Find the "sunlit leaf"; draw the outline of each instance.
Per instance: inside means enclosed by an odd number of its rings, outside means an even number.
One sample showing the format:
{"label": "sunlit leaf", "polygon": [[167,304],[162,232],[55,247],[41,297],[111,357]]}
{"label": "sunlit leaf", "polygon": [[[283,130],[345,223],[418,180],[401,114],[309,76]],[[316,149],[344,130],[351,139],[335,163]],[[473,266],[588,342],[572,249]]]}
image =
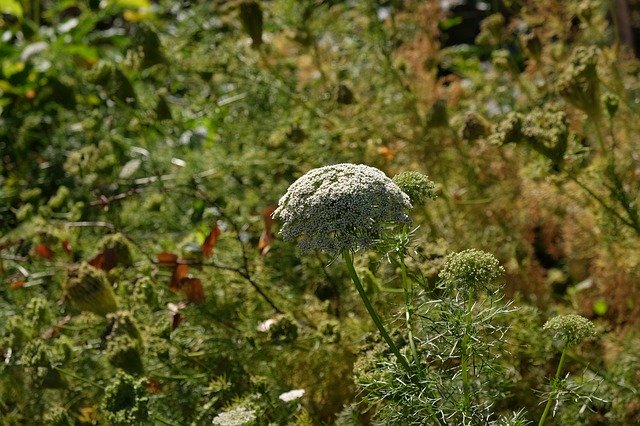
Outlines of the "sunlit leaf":
{"label": "sunlit leaf", "polygon": [[146,8],[150,7],[150,0],[112,0],[112,3],[123,7],[138,8]]}
{"label": "sunlit leaf", "polygon": [[202,252],[206,257],[210,257],[217,243],[219,235],[221,234],[221,229],[216,225],[210,232],[206,238],[202,246]]}
{"label": "sunlit leaf", "polygon": [[0,0],[0,12],[13,15],[19,18],[23,18],[23,9],[20,2],[17,0]]}

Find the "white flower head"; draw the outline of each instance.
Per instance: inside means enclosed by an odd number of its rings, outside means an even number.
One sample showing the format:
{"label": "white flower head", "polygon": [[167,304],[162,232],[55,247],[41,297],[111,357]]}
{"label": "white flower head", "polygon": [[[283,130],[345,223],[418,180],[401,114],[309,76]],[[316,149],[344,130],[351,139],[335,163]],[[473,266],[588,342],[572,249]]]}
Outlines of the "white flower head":
{"label": "white flower head", "polygon": [[283,222],[281,233],[285,240],[300,238],[299,246],[305,251],[320,250],[337,253],[345,249],[356,250],[370,247],[380,235],[384,223],[410,223],[405,211],[412,207],[409,197],[390,179],[380,170],[369,166],[344,163],[311,170],[293,183],[281,199],[272,217],[280,218]]}
{"label": "white flower head", "polygon": [[213,420],[213,425],[228,426],[239,426],[251,424],[256,418],[255,411],[241,406],[242,407],[237,407],[230,410],[219,413]]}
{"label": "white flower head", "polygon": [[305,394],[305,390],[303,389],[296,389],[283,393],[279,395],[279,399],[285,402],[289,402],[300,398]]}

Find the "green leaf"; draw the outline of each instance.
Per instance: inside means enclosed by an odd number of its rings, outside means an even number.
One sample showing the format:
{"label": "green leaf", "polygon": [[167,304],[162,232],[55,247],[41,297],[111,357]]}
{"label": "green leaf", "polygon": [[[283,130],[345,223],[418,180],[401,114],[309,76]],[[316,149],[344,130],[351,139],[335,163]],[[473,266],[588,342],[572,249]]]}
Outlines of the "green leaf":
{"label": "green leaf", "polygon": [[120,6],[130,8],[149,8],[150,6],[150,1],[148,0],[113,0],[113,3]]}
{"label": "green leaf", "polygon": [[444,31],[448,30],[449,29],[462,23],[463,19],[461,16],[456,16],[454,17],[448,18],[443,20],[438,23],[439,28]]}
{"label": "green leaf", "polygon": [[608,309],[608,304],[605,299],[601,298],[600,298],[593,303],[593,311],[596,315],[601,316],[605,315],[607,313]]}
{"label": "green leaf", "polygon": [[19,18],[23,18],[23,9],[19,1],[15,0],[0,0],[0,12],[10,14],[15,16]]}

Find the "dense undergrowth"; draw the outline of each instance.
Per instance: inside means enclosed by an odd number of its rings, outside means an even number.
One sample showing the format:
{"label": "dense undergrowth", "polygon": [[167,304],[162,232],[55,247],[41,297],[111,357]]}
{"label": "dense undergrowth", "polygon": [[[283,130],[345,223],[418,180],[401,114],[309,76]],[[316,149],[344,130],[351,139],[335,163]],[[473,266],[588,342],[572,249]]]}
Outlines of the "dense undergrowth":
{"label": "dense undergrowth", "polygon": [[[2,1],[0,59],[0,424],[38,424],[494,424],[631,425],[639,423],[640,207],[640,64],[621,41],[609,1],[525,1],[479,2],[393,1],[282,0],[264,1],[8,1]],[[408,210],[412,222],[358,253],[303,252],[294,241],[282,241],[272,214],[289,185],[311,169],[338,163],[368,164],[392,177],[409,170],[429,175],[435,197]],[[487,271],[480,286],[471,284],[465,261]],[[379,313],[390,336],[380,336],[370,319],[371,308]],[[371,306],[363,305],[351,281],[359,278]],[[581,331],[584,343],[566,336],[565,329]],[[412,187],[395,180],[411,196]]]}

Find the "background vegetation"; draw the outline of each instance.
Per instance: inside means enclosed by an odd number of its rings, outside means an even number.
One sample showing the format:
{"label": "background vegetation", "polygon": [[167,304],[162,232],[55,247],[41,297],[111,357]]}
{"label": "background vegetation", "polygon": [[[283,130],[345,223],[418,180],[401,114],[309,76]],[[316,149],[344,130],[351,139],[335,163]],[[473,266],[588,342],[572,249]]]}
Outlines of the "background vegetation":
{"label": "background vegetation", "polygon": [[[514,300],[519,310],[506,309],[498,327],[506,333],[499,349],[500,374],[486,376],[494,409],[485,423],[504,421],[514,412],[522,422],[539,420],[560,354],[542,324],[557,313],[578,313],[595,321],[599,337],[571,350],[565,367],[572,374],[550,421],[556,424],[639,424],[640,420],[637,323],[640,312],[640,119],[640,64],[620,38],[620,22],[609,1],[503,1],[499,2],[284,0],[263,1],[30,1],[0,0],[0,278],[0,419],[2,424],[209,424],[232,412],[257,424],[410,424],[416,414],[384,409],[401,406],[408,392],[388,392],[394,366],[379,363],[386,357],[341,261],[320,253],[302,255],[293,243],[280,241],[271,212],[290,184],[309,169],[339,162],[366,163],[393,175],[410,169],[424,173],[437,183],[438,199],[411,211],[415,227],[407,260],[409,272],[426,292],[415,301],[421,319],[430,316],[429,298],[447,253],[475,247],[494,254],[506,270],[505,298]],[[404,305],[398,265],[370,252],[356,257],[356,267],[372,299],[388,324],[400,326]],[[289,401],[280,395],[301,388],[305,395]],[[420,336],[430,336],[430,325],[419,323]]]}

